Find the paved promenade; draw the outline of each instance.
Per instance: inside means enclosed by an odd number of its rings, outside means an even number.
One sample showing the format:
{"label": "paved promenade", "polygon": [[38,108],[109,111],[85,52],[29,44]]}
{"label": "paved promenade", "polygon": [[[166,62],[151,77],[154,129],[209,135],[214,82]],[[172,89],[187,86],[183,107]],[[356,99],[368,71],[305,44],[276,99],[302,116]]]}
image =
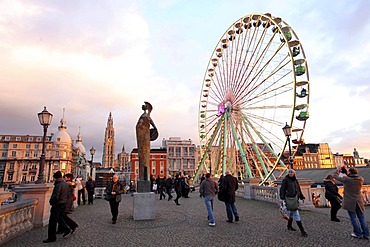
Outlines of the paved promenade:
{"label": "paved promenade", "polygon": [[[214,206],[216,223],[216,227],[209,227],[203,199],[198,197],[198,192],[190,193],[190,198],[180,198],[180,206],[176,206],[173,201],[161,200],[156,200],[156,219],[151,221],[136,221],[132,220],[133,208],[133,196],[124,194],[122,203],[120,204],[118,221],[116,225],[111,224],[111,217],[108,202],[102,199],[96,199],[93,205],[85,205],[78,207],[71,216],[79,225],[75,233],[64,238],[59,234],[56,242],[44,244],[42,240],[47,238],[47,227],[34,229],[3,245],[4,247],[13,246],[95,246],[191,246],[197,247],[204,246],[347,246],[370,246],[370,241],[350,238],[352,227],[345,211],[341,209],[339,216],[341,222],[330,222],[329,217],[329,209],[301,212],[302,222],[309,236],[303,239],[299,232],[286,231],[286,221],[281,218],[276,204],[238,198],[236,203],[240,216],[240,223],[226,223],[226,214],[224,204],[217,200]],[[293,223],[294,227],[298,230],[297,225]],[[370,208],[366,208],[369,213]]]}

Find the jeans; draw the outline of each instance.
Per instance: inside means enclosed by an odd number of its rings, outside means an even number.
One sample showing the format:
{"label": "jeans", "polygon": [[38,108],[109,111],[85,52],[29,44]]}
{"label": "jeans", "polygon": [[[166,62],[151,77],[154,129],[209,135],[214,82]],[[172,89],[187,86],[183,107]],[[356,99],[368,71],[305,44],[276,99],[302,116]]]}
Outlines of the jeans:
{"label": "jeans", "polygon": [[238,214],[237,209],[235,205],[235,203],[229,203],[225,202],[226,210],[227,213],[227,217],[229,221],[233,221],[233,214],[236,217],[238,217]]}
{"label": "jeans", "polygon": [[289,218],[290,218],[292,219],[293,217],[296,222],[301,221],[299,211],[297,210],[293,211],[289,211]]}
{"label": "jeans", "polygon": [[[369,232],[368,225],[363,212],[360,209],[357,203],[355,212],[348,211],[349,216],[353,227],[354,232],[356,236],[361,237],[362,235],[365,237],[369,237]],[[360,222],[361,228],[359,226],[357,222],[356,215]],[[362,232],[361,230],[362,228]]]}
{"label": "jeans", "polygon": [[208,195],[209,196],[204,196],[204,201],[207,209],[208,215],[209,224],[210,223],[215,223],[213,212],[213,206],[214,196]]}

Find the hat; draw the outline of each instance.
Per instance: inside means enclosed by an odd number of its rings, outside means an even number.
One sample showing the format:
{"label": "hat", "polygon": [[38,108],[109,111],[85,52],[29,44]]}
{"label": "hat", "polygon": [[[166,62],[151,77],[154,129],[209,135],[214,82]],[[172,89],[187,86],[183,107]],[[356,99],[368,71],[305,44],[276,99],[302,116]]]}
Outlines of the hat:
{"label": "hat", "polygon": [[53,178],[58,179],[58,178],[62,178],[62,173],[59,171],[58,171],[54,173]]}
{"label": "hat", "polygon": [[328,180],[333,180],[333,176],[330,174],[326,176],[328,177],[324,178]]}

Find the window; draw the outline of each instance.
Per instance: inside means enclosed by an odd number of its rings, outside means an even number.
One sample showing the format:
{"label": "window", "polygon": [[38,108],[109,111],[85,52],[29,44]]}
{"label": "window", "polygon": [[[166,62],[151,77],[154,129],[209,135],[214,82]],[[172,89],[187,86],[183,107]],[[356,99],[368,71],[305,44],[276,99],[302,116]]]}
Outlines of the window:
{"label": "window", "polygon": [[27,176],[28,175],[24,174],[22,176],[22,182],[26,182],[27,178]]}
{"label": "window", "polygon": [[30,153],[31,152],[27,151],[26,150],[25,157],[30,157]]}
{"label": "window", "polygon": [[4,149],[7,149],[9,144],[8,143],[4,143],[3,146]]}
{"label": "window", "polygon": [[12,157],[16,157],[16,151],[12,151]]}
{"label": "window", "polygon": [[10,169],[14,169],[14,163],[10,163],[9,167]]}
{"label": "window", "polygon": [[33,137],[28,137],[27,141],[28,140],[29,141],[33,141]]}
{"label": "window", "polygon": [[41,140],[41,137],[37,137],[36,140],[38,142],[42,141]]}
{"label": "window", "polygon": [[26,144],[26,148],[29,149],[31,148],[31,144]]}
{"label": "window", "polygon": [[57,151],[55,152],[56,158],[59,158],[59,151]]}
{"label": "window", "polygon": [[12,181],[13,179],[13,174],[8,174],[8,181]]}
{"label": "window", "polygon": [[21,137],[16,137],[16,141],[21,141]]}
{"label": "window", "polygon": [[13,144],[13,148],[17,148],[17,144]]}
{"label": "window", "polygon": [[5,141],[9,141],[10,139],[9,135],[8,137],[7,135],[5,138]]}
{"label": "window", "polygon": [[2,152],[2,156],[3,158],[7,157],[7,152]]}
{"label": "window", "polygon": [[28,163],[25,163],[23,167],[24,170],[27,170],[28,168]]}
{"label": "window", "polygon": [[38,157],[38,152],[36,150],[33,155],[33,157]]}
{"label": "window", "polygon": [[35,144],[35,149],[39,149],[39,144]]}
{"label": "window", "polygon": [[34,182],[35,180],[35,175],[32,175],[30,179],[31,182]]}

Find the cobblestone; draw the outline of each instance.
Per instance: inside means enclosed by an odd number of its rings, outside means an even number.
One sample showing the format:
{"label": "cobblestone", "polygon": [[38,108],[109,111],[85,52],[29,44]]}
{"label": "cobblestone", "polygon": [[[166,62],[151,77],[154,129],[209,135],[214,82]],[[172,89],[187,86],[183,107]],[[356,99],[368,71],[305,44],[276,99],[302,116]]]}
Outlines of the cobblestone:
{"label": "cobblestone", "polygon": [[298,231],[294,232],[286,230],[286,221],[280,217],[277,205],[264,202],[237,198],[236,204],[240,215],[240,222],[231,224],[226,222],[226,212],[224,204],[216,199],[214,206],[216,227],[209,227],[203,199],[198,197],[198,192],[190,193],[190,198],[180,198],[180,206],[175,205],[174,201],[159,200],[159,194],[156,203],[156,219],[147,221],[133,221],[133,196],[124,194],[119,210],[117,224],[111,224],[111,217],[108,202],[102,199],[96,199],[93,205],[85,205],[78,207],[71,216],[79,225],[75,233],[64,238],[59,234],[56,242],[44,244],[42,240],[47,238],[47,227],[33,229],[3,245],[4,247],[15,246],[95,246],[198,246],[316,246],[320,247],[331,246],[370,246],[370,241],[351,238],[352,226],[347,216],[343,212],[339,215],[340,223],[330,221],[328,209],[301,212],[302,222],[308,234],[307,238],[302,237],[295,223],[292,224]]}

